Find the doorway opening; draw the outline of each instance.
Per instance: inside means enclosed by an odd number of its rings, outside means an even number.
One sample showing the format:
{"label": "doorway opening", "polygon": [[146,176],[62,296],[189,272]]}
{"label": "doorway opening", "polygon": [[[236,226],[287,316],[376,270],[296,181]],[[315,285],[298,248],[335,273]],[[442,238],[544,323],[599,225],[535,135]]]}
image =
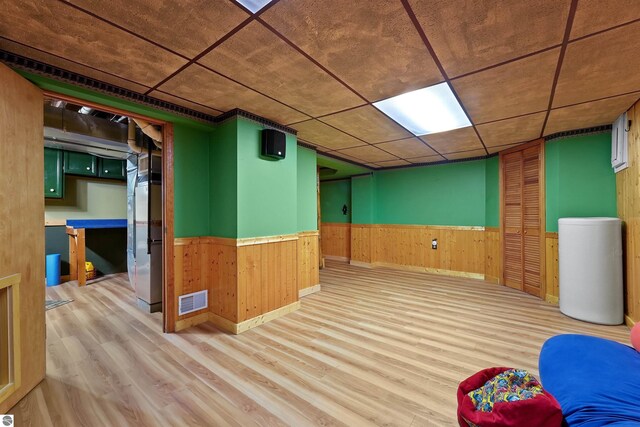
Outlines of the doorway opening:
{"label": "doorway opening", "polygon": [[[70,282],[74,286],[98,286],[106,280],[116,280],[132,289],[139,309],[150,313],[163,311],[164,293],[164,218],[165,208],[163,162],[163,123],[138,116],[54,94],[44,94],[44,140],[45,246],[47,257],[47,295],[54,296],[56,283]],[[55,308],[59,300],[48,303]]]}

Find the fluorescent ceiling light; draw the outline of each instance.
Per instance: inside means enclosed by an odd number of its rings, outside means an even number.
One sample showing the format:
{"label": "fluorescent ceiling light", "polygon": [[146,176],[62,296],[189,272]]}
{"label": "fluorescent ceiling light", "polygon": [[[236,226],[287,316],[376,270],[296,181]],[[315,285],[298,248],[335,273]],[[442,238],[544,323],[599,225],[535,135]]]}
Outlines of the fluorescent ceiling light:
{"label": "fluorescent ceiling light", "polygon": [[273,0],[235,0],[253,13],[257,12]]}
{"label": "fluorescent ceiling light", "polygon": [[472,125],[446,82],[440,84],[406,93],[374,103],[374,106],[417,136],[447,131],[470,126]]}

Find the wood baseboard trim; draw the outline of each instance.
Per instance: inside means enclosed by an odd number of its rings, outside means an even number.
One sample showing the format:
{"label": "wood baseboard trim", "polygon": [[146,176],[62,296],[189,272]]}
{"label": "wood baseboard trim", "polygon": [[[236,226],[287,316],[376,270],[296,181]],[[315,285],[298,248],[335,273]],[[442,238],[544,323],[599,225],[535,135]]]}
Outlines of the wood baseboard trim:
{"label": "wood baseboard trim", "polygon": [[484,280],[487,282],[495,284],[500,284],[500,279],[499,277],[489,276],[485,275]]}
{"label": "wood baseboard trim", "polygon": [[629,328],[633,328],[637,322],[635,322],[632,318],[627,315],[624,316],[625,323]]}
{"label": "wood baseboard trim", "polygon": [[177,332],[199,324],[207,322],[209,319],[209,312],[204,312],[195,316],[180,320],[176,321],[175,330]]}
{"label": "wood baseboard trim", "polygon": [[313,286],[305,288],[299,290],[298,294],[299,298],[303,298],[304,297],[321,291],[321,286],[322,285],[318,284]]}
{"label": "wood baseboard trim", "polygon": [[213,313],[209,313],[208,321],[225,331],[235,334],[239,334],[268,322],[276,319],[299,309],[300,307],[300,301],[295,302],[269,312],[244,321],[240,323],[235,323],[227,319]]}
{"label": "wood baseboard trim", "polygon": [[555,305],[558,305],[559,303],[559,298],[560,297],[549,294],[546,294],[545,301]]}
{"label": "wood baseboard trim", "polygon": [[409,271],[424,272],[434,274],[456,277],[459,277],[484,280],[486,276],[482,273],[465,272],[452,270],[441,269],[426,267],[403,265],[388,263],[380,262],[376,262],[371,264],[375,267],[384,267],[389,268]]}
{"label": "wood baseboard trim", "polygon": [[370,263],[361,261],[354,260],[350,260],[349,263],[354,266],[365,268],[372,268],[375,266]]}
{"label": "wood baseboard trim", "polygon": [[338,261],[345,262],[349,262],[350,260],[351,259],[347,257],[328,255],[324,255],[323,257],[328,260]]}

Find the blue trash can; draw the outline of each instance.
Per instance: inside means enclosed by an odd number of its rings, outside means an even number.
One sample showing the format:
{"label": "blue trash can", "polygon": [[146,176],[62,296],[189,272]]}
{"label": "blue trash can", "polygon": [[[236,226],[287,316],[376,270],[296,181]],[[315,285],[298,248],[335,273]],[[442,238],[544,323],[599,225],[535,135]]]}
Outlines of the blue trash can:
{"label": "blue trash can", "polygon": [[60,285],[60,254],[50,254],[46,256],[46,285],[51,286]]}

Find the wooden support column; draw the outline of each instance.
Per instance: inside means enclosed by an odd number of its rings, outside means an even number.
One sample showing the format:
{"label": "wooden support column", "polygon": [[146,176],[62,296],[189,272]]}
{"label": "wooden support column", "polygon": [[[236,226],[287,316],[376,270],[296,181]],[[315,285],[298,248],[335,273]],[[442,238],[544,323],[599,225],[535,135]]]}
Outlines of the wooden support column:
{"label": "wooden support column", "polygon": [[78,280],[78,286],[86,286],[86,267],[85,263],[86,259],[85,240],[85,228],[74,229],[73,227],[66,227],[66,232],[69,236],[69,253],[70,275],[69,280]]}

